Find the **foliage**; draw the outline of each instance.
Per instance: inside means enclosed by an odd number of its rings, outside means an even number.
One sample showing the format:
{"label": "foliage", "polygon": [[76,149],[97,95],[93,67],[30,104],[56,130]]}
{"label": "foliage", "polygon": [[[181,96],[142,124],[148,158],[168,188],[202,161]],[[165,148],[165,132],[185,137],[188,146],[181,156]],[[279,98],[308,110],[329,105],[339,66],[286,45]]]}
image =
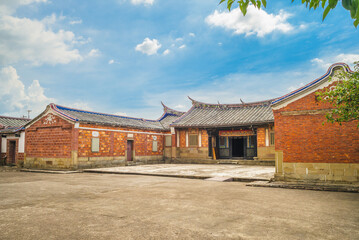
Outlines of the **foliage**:
{"label": "foliage", "polygon": [[[337,122],[340,124],[343,122],[346,122],[355,120],[359,120],[359,62],[355,62],[355,72],[351,73],[342,72],[338,74],[338,81],[336,85],[325,91],[318,94],[320,100],[331,103],[334,108],[326,115],[327,121],[332,123]],[[359,129],[359,122],[358,127]]]}
{"label": "foliage", "polygon": [[[323,15],[323,22],[326,17],[330,11],[336,7],[339,0],[301,0],[302,4],[306,4],[306,7],[309,7],[309,9],[316,9],[321,6],[324,10]],[[233,0],[221,0],[219,4],[223,3],[223,2],[227,1],[227,6],[228,10],[231,10],[233,3],[237,2],[242,13],[246,15],[249,4],[251,4],[255,7],[259,9],[263,6],[265,8],[267,4],[267,0],[237,0],[239,1]],[[351,18],[354,19],[353,25],[357,27],[359,23],[359,0],[342,0],[342,5],[346,10],[350,11]],[[291,1],[294,2],[294,0]]]}

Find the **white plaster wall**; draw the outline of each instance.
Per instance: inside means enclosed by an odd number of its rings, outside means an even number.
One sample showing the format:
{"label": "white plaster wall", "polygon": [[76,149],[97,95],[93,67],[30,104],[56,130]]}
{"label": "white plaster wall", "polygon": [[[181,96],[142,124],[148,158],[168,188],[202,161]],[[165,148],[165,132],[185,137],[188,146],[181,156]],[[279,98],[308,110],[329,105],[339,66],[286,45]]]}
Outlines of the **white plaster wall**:
{"label": "white plaster wall", "polygon": [[1,153],[6,153],[7,145],[7,138],[2,138],[1,145]]}
{"label": "white plaster wall", "polygon": [[20,153],[24,153],[25,147],[25,132],[21,132],[20,135],[20,137],[18,143],[18,152]]}

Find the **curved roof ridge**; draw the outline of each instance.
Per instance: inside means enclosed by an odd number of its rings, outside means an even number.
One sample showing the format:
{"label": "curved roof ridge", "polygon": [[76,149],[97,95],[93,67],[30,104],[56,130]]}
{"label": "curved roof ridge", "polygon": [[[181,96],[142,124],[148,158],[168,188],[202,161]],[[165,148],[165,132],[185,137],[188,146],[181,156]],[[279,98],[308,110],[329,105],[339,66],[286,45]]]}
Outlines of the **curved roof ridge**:
{"label": "curved roof ridge", "polygon": [[327,77],[332,73],[334,68],[340,66],[344,68],[344,70],[350,73],[354,72],[350,69],[350,68],[348,64],[340,62],[339,63],[335,63],[330,66],[325,74],[318,78],[317,78],[309,83],[293,91],[289,92],[289,93],[277,98],[272,101],[272,105],[280,102],[292,96],[297,94],[310,87],[321,81]]}
{"label": "curved roof ridge", "polygon": [[[84,110],[73,108],[63,106],[52,103],[53,104],[49,104],[53,107],[54,110],[59,110],[56,112],[59,112],[64,115],[69,117],[73,119],[72,120],[78,121],[78,119],[68,114],[66,114],[61,111],[62,109],[65,110],[81,112],[85,113],[101,115],[106,116],[110,116],[117,117],[121,118],[138,120],[145,121],[153,122],[157,122],[159,120],[153,120],[141,118],[131,117],[118,115],[112,114],[103,113],[92,111]],[[54,109],[55,108],[57,109]]]}
{"label": "curved roof ridge", "polygon": [[212,103],[207,103],[195,100],[192,98],[188,96],[188,98],[192,101],[192,105],[195,106],[200,106],[204,107],[209,106],[228,107],[240,107],[253,106],[268,103],[268,104],[272,102],[272,101],[276,99],[272,99],[266,100],[261,101],[241,103],[232,103],[224,104],[216,103],[218,104]]}
{"label": "curved roof ridge", "polygon": [[161,101],[161,103],[164,108],[164,113],[170,113],[180,115],[186,112],[181,111],[171,108],[166,105]]}

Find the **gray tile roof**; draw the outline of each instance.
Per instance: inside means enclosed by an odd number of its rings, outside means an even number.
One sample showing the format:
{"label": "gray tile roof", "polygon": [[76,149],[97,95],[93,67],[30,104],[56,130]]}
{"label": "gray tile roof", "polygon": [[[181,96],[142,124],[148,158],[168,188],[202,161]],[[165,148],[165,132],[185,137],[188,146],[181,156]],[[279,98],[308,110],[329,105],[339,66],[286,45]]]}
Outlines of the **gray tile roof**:
{"label": "gray tile roof", "polygon": [[59,113],[72,120],[80,122],[116,126],[133,128],[142,129],[146,129],[164,131],[169,131],[169,123],[181,116],[176,114],[176,111],[168,108],[164,108],[164,113],[160,119],[156,120],[151,120],[140,118],[135,118],[131,117],[100,113],[70,108],[52,104],[53,109]]}
{"label": "gray tile roof", "polygon": [[0,116],[0,129],[7,128],[17,128],[21,127],[31,120],[32,119],[22,118],[10,117],[4,116]]}
{"label": "gray tile roof", "polygon": [[274,118],[273,113],[270,105],[272,100],[259,102],[236,104],[209,104],[196,101],[191,98],[193,106],[190,110],[171,124],[171,126],[178,127],[230,127],[252,125],[267,123],[274,123]]}

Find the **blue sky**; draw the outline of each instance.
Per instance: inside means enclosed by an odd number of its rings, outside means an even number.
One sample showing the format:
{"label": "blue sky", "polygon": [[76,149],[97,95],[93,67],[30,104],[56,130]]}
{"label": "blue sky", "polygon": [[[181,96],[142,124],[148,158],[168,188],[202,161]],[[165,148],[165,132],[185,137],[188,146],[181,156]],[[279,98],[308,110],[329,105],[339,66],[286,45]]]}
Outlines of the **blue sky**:
{"label": "blue sky", "polygon": [[249,7],[247,17],[242,17],[237,8],[229,12],[215,0],[178,1],[144,0],[71,1],[29,0],[5,0],[0,3],[0,107],[0,115],[21,116],[30,108],[32,117],[44,110],[47,104],[54,102],[61,105],[100,112],[155,119],[162,114],[161,100],[170,107],[185,111],[192,105],[187,96],[205,102],[238,103],[240,98],[247,102],[263,100],[278,97],[323,75],[332,63],[344,61],[349,64],[359,59],[359,32],[353,25],[348,12],[339,5],[322,21],[322,10],[310,11],[298,1],[292,4],[290,0],[268,1],[266,9],[260,11]]}

